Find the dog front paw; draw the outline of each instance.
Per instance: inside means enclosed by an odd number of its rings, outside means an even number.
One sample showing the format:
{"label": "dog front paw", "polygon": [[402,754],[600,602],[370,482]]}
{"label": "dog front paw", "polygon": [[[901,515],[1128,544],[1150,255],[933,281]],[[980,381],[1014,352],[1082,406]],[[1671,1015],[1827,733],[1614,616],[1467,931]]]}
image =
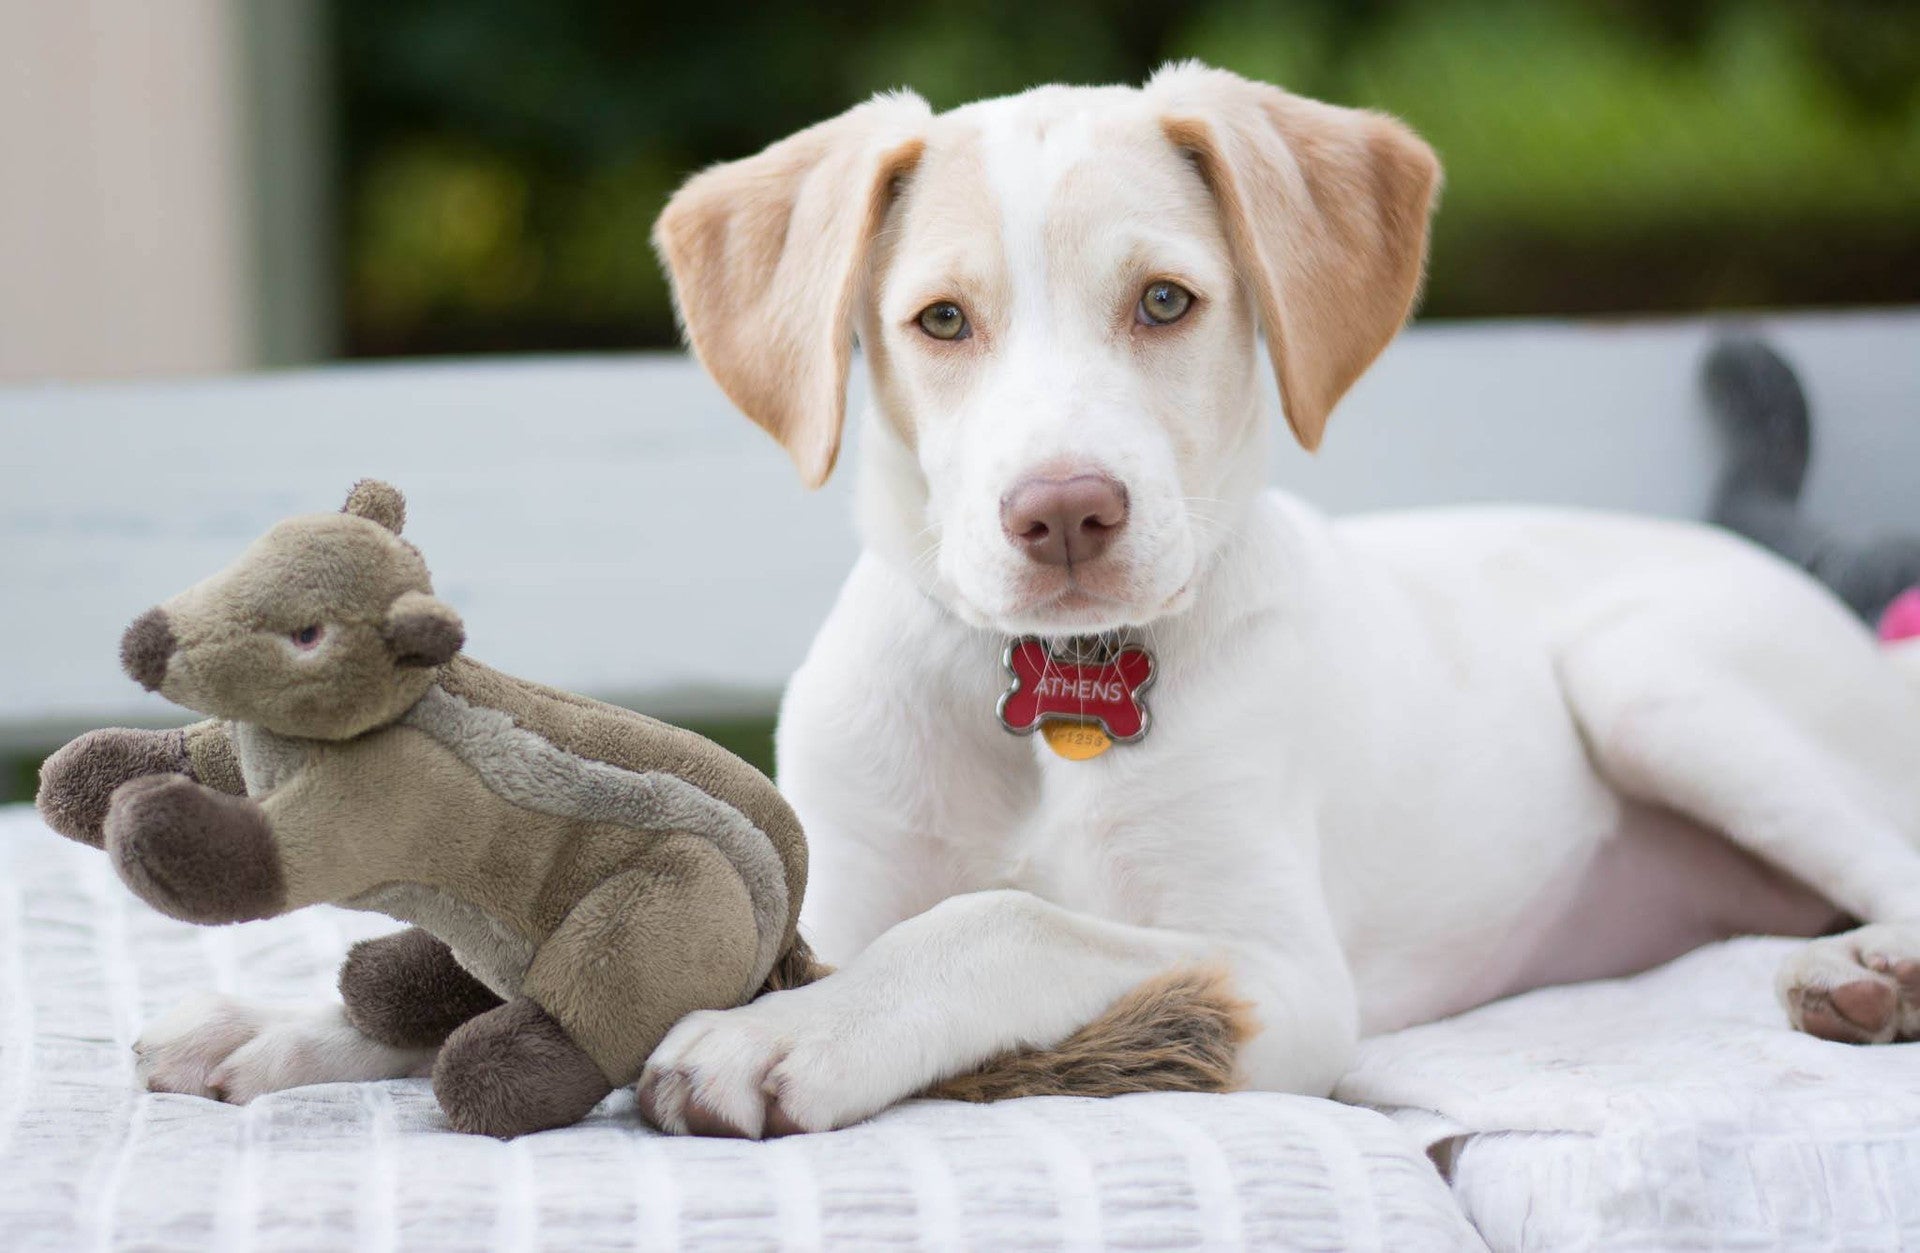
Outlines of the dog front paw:
{"label": "dog front paw", "polygon": [[124,783],[113,793],[103,826],[106,848],[120,877],[142,900],[175,919],[202,924],[234,923],[270,917],[282,911],[286,887],[267,816],[256,802],[210,789],[180,774],[149,775]]}
{"label": "dog front paw", "polygon": [[434,1051],[394,1049],[364,1038],[347,1023],[338,1005],[272,1007],[210,993],[193,998],[145,1029],[134,1046],[137,1074],[148,1091],[192,1095],[239,1105],[266,1094],[316,1083],[372,1081],[428,1073]]}
{"label": "dog front paw", "polygon": [[266,1013],[257,1007],[231,997],[209,994],[192,998],[144,1030],[133,1047],[136,1057],[136,1072],[143,1086],[151,1092],[184,1094],[225,1101],[229,1095],[223,1086],[215,1081],[215,1074],[232,1055],[255,1039],[266,1021]]}
{"label": "dog front paw", "polygon": [[125,782],[146,776],[192,773],[186,732],[179,730],[160,732],[109,727],[80,736],[49,756],[40,767],[36,806],[50,828],[62,835],[97,848],[103,847],[105,821],[114,792]]}
{"label": "dog front paw", "polygon": [[675,1026],[650,1057],[636,1090],[641,1113],[653,1125],[666,1133],[760,1138],[830,1130],[854,1124],[919,1091],[933,1076],[907,1072],[917,1055],[909,1040],[887,1038],[886,1025],[857,1016],[825,982],[771,994],[737,1009],[691,1013]]}

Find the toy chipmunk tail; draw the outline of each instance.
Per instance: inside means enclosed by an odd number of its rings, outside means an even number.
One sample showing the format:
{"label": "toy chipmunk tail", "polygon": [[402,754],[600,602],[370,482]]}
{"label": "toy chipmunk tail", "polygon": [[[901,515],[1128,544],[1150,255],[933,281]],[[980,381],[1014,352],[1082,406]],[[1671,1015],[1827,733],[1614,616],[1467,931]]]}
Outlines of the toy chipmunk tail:
{"label": "toy chipmunk tail", "polygon": [[1234,995],[1227,973],[1218,967],[1188,967],[1148,980],[1123,996],[1103,1014],[1052,1049],[1020,1049],[995,1057],[974,1071],[936,1084],[921,1094],[932,1098],[984,1102],[1038,1095],[1108,1096],[1147,1091],[1223,1092],[1235,1088],[1238,1049],[1257,1030],[1248,1005]]}

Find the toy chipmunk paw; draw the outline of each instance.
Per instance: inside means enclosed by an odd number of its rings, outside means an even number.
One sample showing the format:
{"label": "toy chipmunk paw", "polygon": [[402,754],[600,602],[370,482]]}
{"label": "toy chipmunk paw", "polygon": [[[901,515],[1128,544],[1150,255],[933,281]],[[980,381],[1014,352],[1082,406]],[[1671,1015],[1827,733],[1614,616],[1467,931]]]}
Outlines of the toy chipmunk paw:
{"label": "toy chipmunk paw", "polygon": [[130,780],[114,791],[104,823],[104,845],[121,879],[144,901],[175,919],[204,924],[230,923],[270,917],[280,911],[285,898],[284,879],[266,815],[257,803],[210,789],[181,774],[155,774]]}
{"label": "toy chipmunk paw", "polygon": [[62,835],[97,848],[103,846],[105,821],[114,791],[129,780],[159,774],[187,774],[191,768],[184,731],[158,732],[109,727],[83,735],[49,756],[41,766],[36,805],[48,826]]}
{"label": "toy chipmunk paw", "polygon": [[344,1014],[351,1025],[370,1039],[395,1048],[429,1048],[441,1046],[452,1032],[478,1015],[502,1004],[502,999],[462,967],[447,944],[417,926],[392,934],[360,941],[350,949],[337,978]]}
{"label": "toy chipmunk paw", "polygon": [[586,1116],[615,1087],[592,1059],[545,1009],[528,997],[521,996],[472,1018],[451,1034],[435,1062],[432,1079],[435,1095],[455,1130],[505,1139],[571,1124]]}

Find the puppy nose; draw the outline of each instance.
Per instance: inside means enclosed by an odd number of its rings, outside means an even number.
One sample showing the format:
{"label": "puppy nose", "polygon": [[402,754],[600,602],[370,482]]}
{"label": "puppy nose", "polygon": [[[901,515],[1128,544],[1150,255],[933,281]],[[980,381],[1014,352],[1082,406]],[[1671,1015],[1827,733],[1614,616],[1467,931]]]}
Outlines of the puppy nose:
{"label": "puppy nose", "polygon": [[1063,478],[1030,478],[1020,481],[1001,502],[1002,525],[1011,542],[1040,564],[1059,566],[1076,564],[1097,559],[1124,527],[1128,514],[1128,498],[1125,486],[1105,474],[1085,473]]}
{"label": "puppy nose", "polygon": [[133,622],[122,637],[120,652],[123,670],[148,691],[157,691],[165,677],[168,661],[178,645],[164,611],[154,607]]}

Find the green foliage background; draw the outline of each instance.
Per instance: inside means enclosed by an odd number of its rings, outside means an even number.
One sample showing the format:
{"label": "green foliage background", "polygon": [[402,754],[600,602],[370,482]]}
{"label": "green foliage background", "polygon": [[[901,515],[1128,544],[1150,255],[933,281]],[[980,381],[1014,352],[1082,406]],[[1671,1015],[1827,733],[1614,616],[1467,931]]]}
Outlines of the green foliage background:
{"label": "green foliage background", "polygon": [[1333,101],[1382,107],[1407,118],[1437,146],[1448,168],[1425,315],[1575,314],[1920,301],[1920,4],[1878,0],[1211,0],[1191,3],[977,0],[965,6],[856,2],[821,10],[786,4],[653,7],[614,0],[337,0],[333,41],[341,103],[343,301],[350,351],[362,354],[644,346],[674,341],[667,295],[646,239],[663,198],[691,169],[756,149],[886,87],[910,85],[940,108],[1046,81],[1137,82],[1164,60],[1191,55]]}
{"label": "green foliage background", "polygon": [[[911,86],[941,108],[1047,81],[1138,82],[1165,60],[1193,56],[1336,102],[1385,108],[1407,118],[1440,150],[1448,171],[1424,312],[1427,317],[1621,313],[1814,304],[1920,303],[1920,2],[1896,0],[1172,0],[1153,4],[1082,0],[973,0],[962,6],[857,0],[822,10],[769,2],[660,9],[631,0],[333,0],[331,42],[338,106],[341,283],[348,349],[356,355],[658,346],[674,342],[668,297],[646,236],[668,192],[696,167],[743,155],[887,87]],[[769,769],[771,722],[744,719],[699,727]],[[30,796],[36,758],[0,759],[0,801]]]}

